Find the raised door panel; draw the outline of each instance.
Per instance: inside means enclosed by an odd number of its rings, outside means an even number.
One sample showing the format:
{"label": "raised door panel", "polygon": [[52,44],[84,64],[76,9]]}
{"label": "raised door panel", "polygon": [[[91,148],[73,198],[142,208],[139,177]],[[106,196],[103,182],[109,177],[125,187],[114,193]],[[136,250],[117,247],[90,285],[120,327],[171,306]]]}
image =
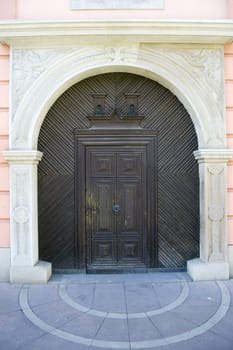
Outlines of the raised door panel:
{"label": "raised door panel", "polygon": [[92,177],[102,177],[100,178],[107,177],[112,177],[116,176],[116,163],[115,154],[112,152],[107,153],[105,149],[105,153],[101,152],[88,151],[88,154],[89,152],[91,153],[86,156],[90,156],[90,163],[91,167],[90,169],[90,173]]}
{"label": "raised door panel", "polygon": [[115,179],[103,179],[105,180],[92,179],[91,194],[93,198],[92,202],[94,206],[92,210],[93,216],[93,232],[97,234],[104,233],[102,234],[112,233],[114,229],[114,222],[111,208],[114,202],[115,194]]}
{"label": "raised door panel", "polygon": [[140,152],[122,152],[117,154],[117,173],[118,177],[141,177],[142,167],[142,153]]}
{"label": "raised door panel", "polygon": [[88,201],[87,211],[88,233],[88,241],[89,239],[88,248],[90,251],[88,255],[91,257],[91,262],[95,263],[99,262],[106,263],[107,260],[110,263],[115,263],[116,259],[115,238],[115,221],[111,210],[115,195],[115,179],[91,179],[90,189],[87,192],[87,203]]}
{"label": "raised door panel", "polygon": [[92,249],[91,260],[88,262],[92,265],[110,265],[112,266],[116,264],[116,250],[115,241],[113,240],[108,240],[102,239],[104,240],[98,239],[93,239],[92,244]]}
{"label": "raised door panel", "polygon": [[141,232],[141,223],[142,203],[141,183],[140,179],[118,179],[118,195],[119,201],[121,208],[121,214],[120,218],[118,231],[122,234],[133,233],[135,234]]}
{"label": "raised door panel", "polygon": [[144,232],[144,228],[143,221],[146,218],[143,215],[145,209],[144,206],[144,195],[141,188],[142,186],[141,179],[118,179],[118,189],[119,201],[121,208],[120,214],[118,218],[118,243],[117,245],[118,249],[119,263],[122,264],[144,263],[143,259],[144,241],[146,241],[146,232]]}
{"label": "raised door panel", "polygon": [[121,239],[119,242],[119,263],[125,265],[132,265],[136,267],[138,264],[142,264],[144,267],[143,256],[143,251],[141,241],[140,239],[136,239],[130,238],[132,239]]}

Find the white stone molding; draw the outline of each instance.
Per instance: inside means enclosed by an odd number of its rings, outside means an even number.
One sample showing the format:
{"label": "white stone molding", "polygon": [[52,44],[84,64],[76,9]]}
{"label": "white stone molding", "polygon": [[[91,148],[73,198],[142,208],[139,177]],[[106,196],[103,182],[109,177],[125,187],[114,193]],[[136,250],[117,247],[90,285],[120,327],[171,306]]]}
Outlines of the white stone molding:
{"label": "white stone molding", "polygon": [[233,155],[233,149],[223,149],[219,148],[217,149],[200,149],[194,152],[195,159],[197,159],[199,164],[208,162],[209,163],[212,165],[214,164],[218,165],[220,163],[226,164],[232,157]]}
{"label": "white stone molding", "polygon": [[227,191],[226,182],[226,165],[229,159],[231,159],[233,154],[233,150],[227,149],[203,149],[194,152],[195,157],[199,163],[200,189],[200,259],[193,260],[188,262],[188,271],[193,279],[208,279],[212,278],[223,279],[229,278],[229,270],[227,242],[227,219],[226,215],[227,211],[226,195]]}
{"label": "white stone molding", "polygon": [[[11,244],[11,259],[10,278],[12,282],[16,282],[22,281],[20,276],[21,270],[26,267],[28,268],[28,272],[33,273],[33,267],[36,266],[38,271],[38,222],[37,199],[37,166],[42,156],[42,153],[38,151],[4,151],[3,154],[4,158],[10,163],[10,200],[11,206],[10,210]],[[50,264],[47,264],[47,270],[51,269]]]}
{"label": "white stone molding", "polygon": [[[49,49],[45,50],[37,49],[20,49],[20,55],[17,49],[13,49],[13,58],[12,77],[13,81],[26,81],[24,87],[17,88],[20,84],[12,85],[12,111],[16,110],[16,114],[12,116],[11,148],[18,149],[36,149],[40,128],[47,112],[56,99],[68,88],[75,83],[90,76],[104,72],[126,72],[138,74],[157,81],[173,92],[181,101],[189,112],[198,136],[199,147],[210,148],[225,147],[226,141],[225,133],[224,96],[222,92],[223,72],[222,51],[219,47],[203,49],[186,47],[171,48],[162,48],[156,45],[143,44],[124,46],[120,45],[110,46],[93,45],[84,49],[77,49],[70,52],[62,49],[56,60],[52,59],[59,50]],[[33,56],[37,57],[36,64],[27,58]],[[210,66],[215,68],[215,74],[210,74]],[[43,59],[39,62],[37,61],[43,52]],[[21,65],[21,70],[15,69]],[[48,56],[46,60],[46,51]],[[21,60],[22,56],[26,58]],[[16,91],[13,87],[16,86]]]}
{"label": "white stone molding", "polygon": [[43,49],[34,49],[26,50],[22,49],[12,50],[12,55],[11,59],[12,63],[12,84],[13,88],[11,94],[13,103],[11,110],[12,116],[14,116],[16,110],[26,91],[30,88],[33,83],[48,67],[53,65],[56,61],[60,59],[65,55],[75,50],[70,48],[51,49],[53,50]]}
{"label": "white stone molding", "polygon": [[194,20],[172,19],[130,19],[86,20],[81,20],[76,21],[70,20],[44,20],[22,21],[18,20],[4,21],[0,21],[0,42],[4,44],[24,47],[28,45],[35,47],[42,45],[45,47],[51,47],[51,45],[58,47],[69,44],[73,47],[80,44],[85,45],[98,42],[106,43],[118,41],[123,41],[129,44],[142,42],[155,43],[194,44],[224,44],[233,42],[233,20]]}
{"label": "white stone molding", "polygon": [[[202,92],[206,91],[205,98],[214,99],[219,109],[219,113],[223,119],[224,107],[224,93],[223,95],[224,87],[224,52],[223,48],[214,49],[208,48],[202,49],[193,48],[185,49],[180,48],[172,49],[161,49],[171,57],[173,57],[180,65],[185,66],[187,65],[187,60],[189,63],[189,73],[196,82],[198,80],[202,88]],[[213,118],[216,118],[215,112],[217,111],[213,110]],[[208,102],[209,108],[211,105],[211,101]]]}

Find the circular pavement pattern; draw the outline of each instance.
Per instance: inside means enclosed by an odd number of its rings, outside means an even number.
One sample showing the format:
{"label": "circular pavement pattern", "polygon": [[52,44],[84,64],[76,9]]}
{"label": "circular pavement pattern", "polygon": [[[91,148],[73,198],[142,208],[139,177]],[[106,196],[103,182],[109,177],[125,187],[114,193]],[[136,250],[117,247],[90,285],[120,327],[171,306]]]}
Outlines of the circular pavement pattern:
{"label": "circular pavement pattern", "polygon": [[147,311],[134,313],[106,312],[87,307],[80,304],[71,299],[67,292],[66,288],[66,284],[61,284],[59,288],[59,294],[62,299],[69,305],[74,308],[89,315],[91,315],[105,318],[122,319],[127,319],[141,318],[153,316],[162,314],[176,308],[183,303],[188,296],[189,290],[188,283],[184,282],[180,284],[182,284],[182,289],[180,294],[176,300],[158,309]]}
{"label": "circular pavement pattern", "polygon": [[[203,334],[215,326],[226,314],[230,306],[230,296],[227,286],[222,282],[217,282],[212,284],[217,288],[221,298],[219,303],[212,303],[211,314],[207,317],[202,316],[204,320],[190,329],[181,331],[174,335],[171,335],[155,337],[151,336],[150,338],[146,337],[143,340],[143,331],[140,340],[122,341],[121,339],[117,340],[98,339],[95,337],[88,337],[83,335],[80,330],[80,334],[75,334],[71,332],[63,330],[62,326],[58,327],[48,323],[40,316],[36,312],[29,302],[29,296],[30,286],[26,286],[21,289],[20,296],[20,305],[25,316],[36,326],[47,333],[51,334],[64,340],[88,346],[111,349],[136,349],[155,348],[188,340]],[[71,297],[67,291],[68,283],[61,283],[58,285],[59,299],[58,303],[62,302],[74,311],[78,313],[79,318],[85,315],[89,317],[98,317],[103,319],[103,321],[107,322],[113,319],[120,324],[124,319],[128,321],[135,319],[144,323],[145,317],[149,319],[159,317],[163,314],[169,313],[184,305],[192,305],[188,303],[191,298],[192,292],[192,288],[195,284],[180,281],[176,286],[181,286],[180,293],[175,299],[165,305],[150,310],[146,309],[142,312],[112,312],[110,305],[107,311],[103,311],[96,308],[86,306]],[[140,302],[140,297],[143,301],[143,294],[137,295],[137,286],[135,283],[134,288],[136,301]],[[80,283],[77,283],[74,288],[77,288],[77,292],[84,286]],[[203,306],[201,303],[194,308],[200,308],[200,313]],[[206,300],[211,300],[211,298],[206,296]],[[159,289],[159,283],[156,288]]]}

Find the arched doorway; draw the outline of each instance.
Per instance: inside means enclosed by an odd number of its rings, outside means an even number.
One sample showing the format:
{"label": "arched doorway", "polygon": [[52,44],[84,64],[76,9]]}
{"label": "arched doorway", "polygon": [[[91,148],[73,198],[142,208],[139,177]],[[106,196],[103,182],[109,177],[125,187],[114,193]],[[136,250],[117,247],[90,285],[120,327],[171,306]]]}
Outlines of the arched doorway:
{"label": "arched doorway", "polygon": [[[199,256],[199,211],[198,166],[192,153],[198,148],[196,134],[190,116],[177,98],[168,90],[156,82],[137,75],[125,73],[108,73],[86,79],[72,86],[56,101],[49,111],[44,121],[40,132],[38,148],[44,154],[39,166],[39,227],[40,259],[52,262],[54,268],[71,269],[90,267],[96,269],[108,266],[112,271],[119,267],[123,269],[154,268],[185,268],[186,261]],[[86,227],[78,225],[80,221],[87,222],[81,216],[78,206],[80,189],[84,187],[88,191],[88,183],[97,179],[102,183],[110,183],[114,179],[114,189],[122,178],[116,174],[88,177],[93,166],[87,159],[93,159],[93,154],[88,158],[88,151],[101,156],[103,172],[108,160],[112,159],[113,169],[119,168],[117,161],[123,153],[131,165],[131,172],[137,168],[144,177],[131,176],[127,183],[132,187],[123,184],[127,194],[128,212],[121,212],[120,217],[132,222],[133,213],[137,213],[136,217],[140,219],[137,228],[132,226],[125,239],[126,228],[119,230],[119,225],[113,224],[110,231],[116,233],[104,240],[104,233],[87,235]],[[139,126],[144,132],[136,134],[129,130],[128,135],[133,135],[143,144],[139,150],[139,142],[130,143],[125,131],[114,136],[116,141],[94,146],[89,144],[81,164],[77,158],[77,146],[74,130],[87,130],[87,138],[91,125],[89,116],[96,114],[95,108],[99,106],[99,101],[104,101],[104,110],[99,115],[112,116],[115,109],[118,116],[130,115],[129,106],[136,108],[130,117],[143,116]],[[151,152],[143,150],[148,141],[152,132],[154,145]],[[114,127],[110,119],[105,136],[110,141]],[[85,169],[83,182],[79,184],[80,167]],[[136,189],[131,185],[137,181],[145,186]],[[141,198],[135,208],[135,201],[132,192]],[[101,215],[97,213],[92,213],[93,221]],[[109,197],[102,197],[105,202],[110,202]],[[105,224],[112,220],[107,215]],[[84,210],[89,210],[85,203]],[[119,192],[114,191],[114,197]],[[116,218],[113,213],[114,223]],[[142,159],[139,163],[136,159]]]}

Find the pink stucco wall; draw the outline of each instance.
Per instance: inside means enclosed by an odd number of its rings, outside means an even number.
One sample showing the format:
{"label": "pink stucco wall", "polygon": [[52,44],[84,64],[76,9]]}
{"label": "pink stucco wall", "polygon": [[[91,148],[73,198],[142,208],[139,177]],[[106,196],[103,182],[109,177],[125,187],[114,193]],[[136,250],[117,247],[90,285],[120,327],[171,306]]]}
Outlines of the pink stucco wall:
{"label": "pink stucco wall", "polygon": [[0,247],[9,247],[9,169],[7,164],[2,157],[2,150],[8,149],[8,128],[9,96],[9,49],[5,46],[0,46]]}
{"label": "pink stucco wall", "polygon": [[[233,0],[165,0],[165,6],[164,10],[150,11],[121,11],[117,10],[111,11],[70,11],[70,0],[0,0],[0,19],[22,19],[26,20],[41,19],[83,19],[87,18],[91,19],[106,18],[171,18],[198,19],[222,19],[233,18]],[[9,240],[9,169],[7,164],[1,156],[1,151],[9,148],[8,147],[9,91],[9,51],[7,47],[0,45],[0,247],[8,247],[10,243]],[[233,44],[225,47],[225,81],[226,101],[227,123],[227,133],[228,147],[233,148]],[[228,164],[228,222],[229,244],[233,244],[233,160]]]}
{"label": "pink stucco wall", "polygon": [[165,6],[163,10],[149,10],[121,11],[117,10],[111,11],[70,11],[70,0],[1,0],[0,4],[2,11],[0,11],[0,18],[39,19],[61,19],[102,18],[165,18],[184,18],[188,19],[203,18],[207,19],[214,18],[219,19],[228,18],[231,14],[230,5],[232,5],[232,0],[164,0]]}

